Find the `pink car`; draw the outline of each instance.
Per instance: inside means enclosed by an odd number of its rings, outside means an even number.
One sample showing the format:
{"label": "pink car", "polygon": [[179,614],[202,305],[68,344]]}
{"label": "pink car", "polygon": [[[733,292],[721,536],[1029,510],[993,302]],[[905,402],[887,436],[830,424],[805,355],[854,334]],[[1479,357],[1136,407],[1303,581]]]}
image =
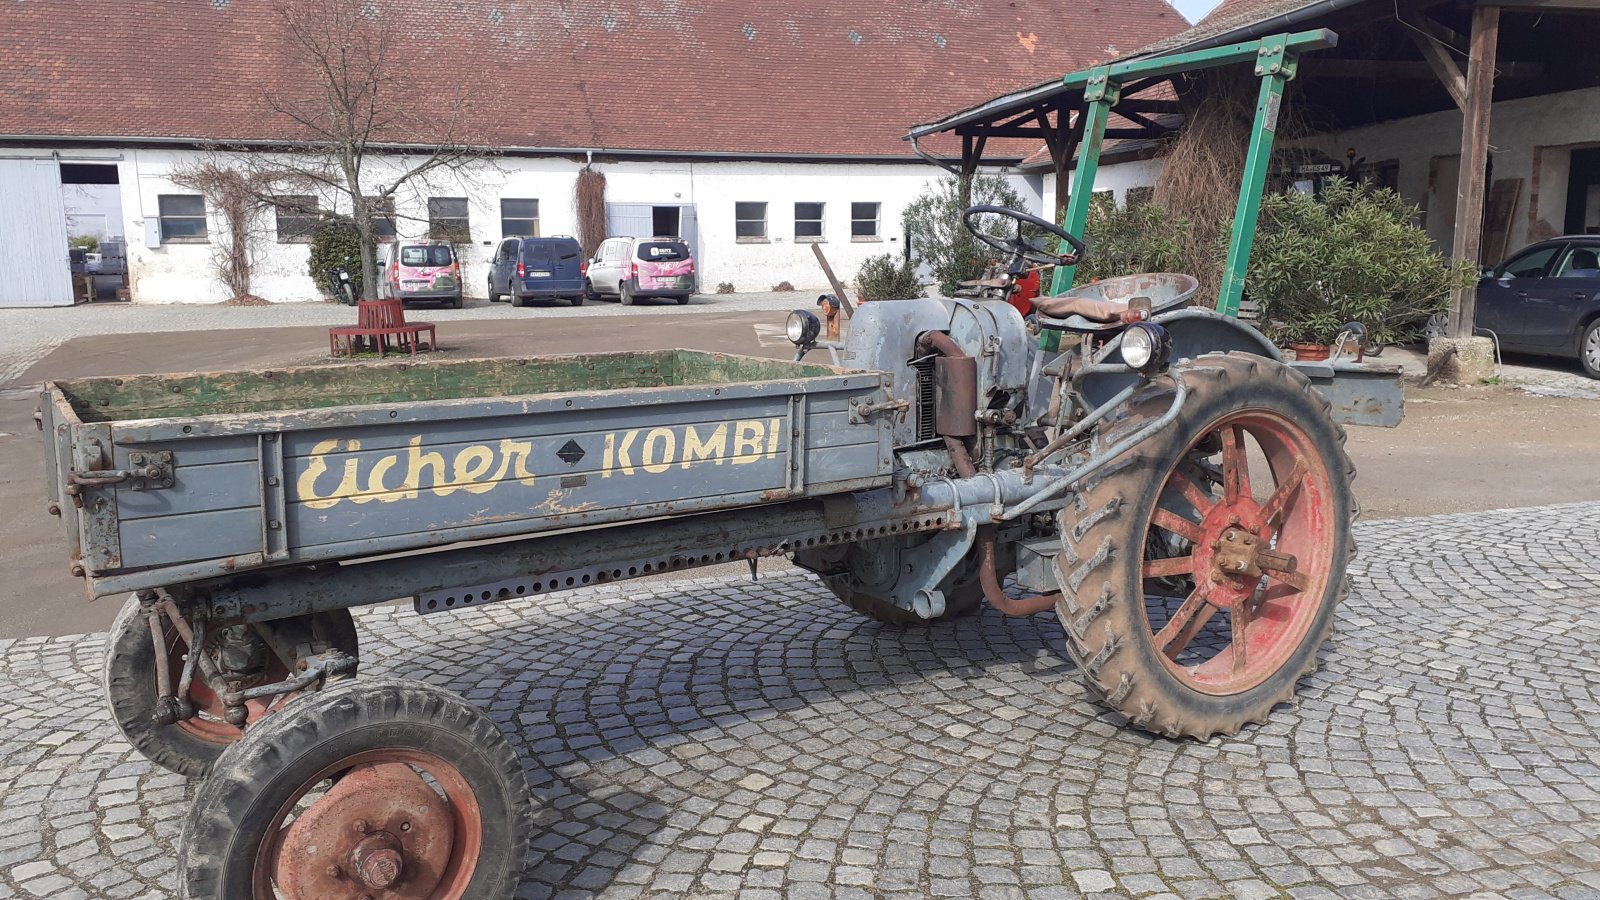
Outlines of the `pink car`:
{"label": "pink car", "polygon": [[688,245],[678,237],[614,237],[603,242],[588,265],[586,291],[588,297],[615,296],[625,305],[632,305],[636,299],[654,297],[675,299],[680,305],[687,304],[695,289],[695,264]]}

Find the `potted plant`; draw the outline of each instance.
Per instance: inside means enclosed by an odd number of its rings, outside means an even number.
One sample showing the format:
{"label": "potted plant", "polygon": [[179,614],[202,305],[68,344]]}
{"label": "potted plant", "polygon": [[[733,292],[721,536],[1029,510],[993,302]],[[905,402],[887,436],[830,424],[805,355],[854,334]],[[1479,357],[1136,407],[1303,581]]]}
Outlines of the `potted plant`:
{"label": "potted plant", "polygon": [[1327,358],[1328,348],[1350,321],[1364,326],[1367,346],[1385,345],[1415,337],[1431,317],[1445,309],[1451,289],[1472,284],[1477,271],[1468,263],[1452,263],[1436,252],[1425,232],[1415,224],[1420,211],[1393,191],[1335,178],[1316,196],[1290,191],[1265,197],[1246,283],[1250,296],[1260,304],[1263,330],[1278,343],[1295,351],[1299,359]]}

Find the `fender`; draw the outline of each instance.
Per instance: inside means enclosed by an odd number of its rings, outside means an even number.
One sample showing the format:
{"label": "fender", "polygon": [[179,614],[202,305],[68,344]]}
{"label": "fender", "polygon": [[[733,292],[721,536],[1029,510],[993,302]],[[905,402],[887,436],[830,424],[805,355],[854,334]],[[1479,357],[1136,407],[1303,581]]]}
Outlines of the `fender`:
{"label": "fender", "polygon": [[[1157,315],[1151,320],[1167,330],[1172,342],[1171,358],[1174,362],[1214,352],[1246,352],[1282,362],[1284,358],[1276,346],[1256,329],[1236,318],[1209,309],[1189,307]],[[1139,380],[1137,375],[1107,373],[1087,375],[1081,383],[1082,396],[1092,406],[1097,406],[1109,400],[1127,386]]]}

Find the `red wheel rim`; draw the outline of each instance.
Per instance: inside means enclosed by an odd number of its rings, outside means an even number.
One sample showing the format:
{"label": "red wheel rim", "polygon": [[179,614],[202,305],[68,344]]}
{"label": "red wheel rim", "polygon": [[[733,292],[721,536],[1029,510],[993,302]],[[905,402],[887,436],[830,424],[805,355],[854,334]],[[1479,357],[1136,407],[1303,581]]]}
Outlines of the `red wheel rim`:
{"label": "red wheel rim", "polygon": [[[325,768],[304,781],[276,811],[257,854],[252,878],[257,900],[360,900],[454,900],[465,897],[482,847],[483,825],[477,797],[457,768],[428,752],[400,749],[382,749],[355,754]],[[319,796],[301,805],[319,784],[335,775],[339,778]]]}
{"label": "red wheel rim", "polygon": [[[1301,646],[1322,606],[1335,553],[1336,523],[1329,472],[1306,432],[1273,411],[1245,410],[1218,418],[1168,473],[1150,521],[1143,571],[1144,579],[1179,579],[1186,592],[1176,608],[1164,603],[1158,617],[1147,599],[1145,616],[1157,651],[1168,671],[1193,690],[1212,695],[1236,695],[1257,687],[1281,669]],[[1216,462],[1215,467],[1189,465],[1195,455]],[[1261,461],[1252,472],[1251,456]]]}
{"label": "red wheel rim", "polygon": [[[225,707],[220,698],[197,672],[191,681],[188,698],[197,713],[194,717],[176,722],[174,727],[202,740],[217,744],[235,743],[242,735],[242,730],[227,723],[224,718]],[[167,624],[165,638],[174,692],[190,649],[176,629]],[[269,653],[265,670],[259,681],[269,683],[285,680],[288,676],[288,669],[275,654]],[[269,712],[269,703],[265,700],[251,700],[246,702],[247,717],[246,724],[254,723]]]}

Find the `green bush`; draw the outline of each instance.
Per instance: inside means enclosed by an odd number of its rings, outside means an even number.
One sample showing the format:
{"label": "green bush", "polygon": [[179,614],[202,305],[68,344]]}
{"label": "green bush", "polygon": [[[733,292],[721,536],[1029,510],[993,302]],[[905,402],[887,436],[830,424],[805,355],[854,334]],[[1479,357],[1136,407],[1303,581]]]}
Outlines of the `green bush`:
{"label": "green bush", "polygon": [[905,299],[925,296],[925,291],[915,275],[915,265],[909,260],[886,253],[864,260],[856,278],[856,287],[861,298],[870,301]]}
{"label": "green bush", "polygon": [[1431,316],[1446,309],[1451,289],[1472,285],[1477,273],[1471,263],[1452,263],[1434,251],[1426,233],[1415,224],[1420,211],[1391,190],[1335,179],[1317,197],[1291,191],[1265,197],[1246,283],[1247,293],[1260,305],[1262,321],[1269,336],[1279,342],[1331,343],[1346,322],[1361,322],[1371,343],[1394,343],[1412,336]]}
{"label": "green bush", "polygon": [[318,288],[330,297],[332,286],[327,278],[330,270],[342,269],[348,272],[356,297],[362,296],[362,272],[359,236],[353,223],[339,219],[326,219],[316,225],[313,232],[309,255],[308,271]]}
{"label": "green bush", "polygon": [[[965,211],[959,178],[947,176],[930,185],[927,191],[909,206],[904,215],[905,225],[914,253],[930,266],[942,292],[953,295],[961,281],[980,278],[988,260],[996,255],[995,251],[974,239],[964,226],[961,215]],[[995,205],[1021,210],[1025,208],[1023,200],[1004,178],[997,176],[978,176],[971,179],[970,205]],[[997,236],[1014,234],[1015,221],[992,216],[981,224],[987,233]]]}
{"label": "green bush", "polygon": [[1077,269],[1076,282],[1082,283],[1127,275],[1158,272],[1186,272],[1192,269],[1185,261],[1183,239],[1190,226],[1186,220],[1176,219],[1165,209],[1152,203],[1130,200],[1125,208],[1119,209],[1111,202],[1096,197],[1091,205],[1084,238],[1091,251]]}

